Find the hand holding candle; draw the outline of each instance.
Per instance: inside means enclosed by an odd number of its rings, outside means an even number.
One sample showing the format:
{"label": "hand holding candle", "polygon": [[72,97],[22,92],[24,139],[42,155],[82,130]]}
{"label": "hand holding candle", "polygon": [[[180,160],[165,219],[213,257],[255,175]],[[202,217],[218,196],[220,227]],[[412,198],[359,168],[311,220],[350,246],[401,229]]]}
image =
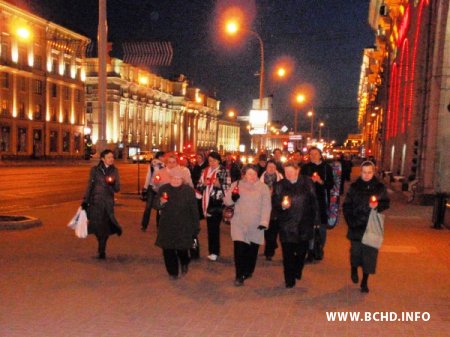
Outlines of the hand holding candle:
{"label": "hand holding candle", "polygon": [[376,196],[374,195],[373,194],[370,198],[369,205],[371,208],[376,208],[378,205],[378,201]]}
{"label": "hand holding candle", "polygon": [[314,172],[311,177],[311,179],[314,181],[312,182],[319,183],[321,184],[322,182],[322,180],[317,172]]}
{"label": "hand holding candle", "polygon": [[114,185],[114,178],[111,176],[107,176],[106,179],[107,184],[110,185]]}
{"label": "hand holding candle", "polygon": [[282,200],[282,205],[283,209],[287,209],[291,207],[291,201],[289,197],[290,196],[284,196]]}
{"label": "hand holding candle", "polygon": [[168,194],[167,192],[163,192],[161,195],[161,196],[160,200],[161,204],[165,204],[169,199]]}
{"label": "hand holding candle", "polygon": [[159,175],[155,175],[154,180],[155,183],[159,183],[161,180],[161,176]]}

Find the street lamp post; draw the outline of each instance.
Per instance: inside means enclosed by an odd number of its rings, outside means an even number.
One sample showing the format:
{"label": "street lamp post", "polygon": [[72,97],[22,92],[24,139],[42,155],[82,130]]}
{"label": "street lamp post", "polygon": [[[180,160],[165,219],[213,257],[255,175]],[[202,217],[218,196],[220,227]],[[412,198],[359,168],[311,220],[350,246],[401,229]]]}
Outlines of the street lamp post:
{"label": "street lamp post", "polygon": [[305,102],[306,98],[304,94],[297,94],[296,97],[296,101],[298,104],[298,105],[294,113],[294,133],[296,134],[298,130],[298,119],[299,105],[300,105]]}
{"label": "street lamp post", "polygon": [[319,125],[319,142],[321,139],[322,127],[323,127],[326,125],[322,122],[320,122]]}
{"label": "street lamp post", "polygon": [[314,114],[312,110],[307,113],[308,117],[312,118],[311,119],[310,131],[311,135],[311,139],[315,138],[314,137]]}

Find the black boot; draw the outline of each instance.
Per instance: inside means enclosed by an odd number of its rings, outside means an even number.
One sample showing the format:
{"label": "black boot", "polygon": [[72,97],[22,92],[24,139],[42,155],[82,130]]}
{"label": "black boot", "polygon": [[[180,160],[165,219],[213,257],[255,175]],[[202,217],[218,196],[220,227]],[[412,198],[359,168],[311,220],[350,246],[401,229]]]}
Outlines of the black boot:
{"label": "black boot", "polygon": [[368,284],[368,280],[369,274],[363,273],[363,278],[361,284],[361,292],[364,293],[368,293],[369,291]]}
{"label": "black boot", "polygon": [[106,258],[106,246],[108,238],[107,236],[105,237],[97,237],[98,243],[98,259],[105,260]]}
{"label": "black boot", "polygon": [[354,284],[357,284],[359,281],[358,272],[357,267],[353,267],[352,265],[351,270],[351,279]]}
{"label": "black boot", "polygon": [[307,253],[306,260],[305,258],[305,263],[309,264],[314,262],[314,251],[311,249],[309,249]]}

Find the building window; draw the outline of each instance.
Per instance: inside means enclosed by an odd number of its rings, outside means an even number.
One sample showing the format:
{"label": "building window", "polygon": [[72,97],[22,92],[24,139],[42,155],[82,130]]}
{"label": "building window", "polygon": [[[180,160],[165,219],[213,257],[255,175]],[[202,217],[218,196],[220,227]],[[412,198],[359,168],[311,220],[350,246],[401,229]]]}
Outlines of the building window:
{"label": "building window", "polygon": [[69,123],[69,113],[68,109],[64,109],[64,123]]}
{"label": "building window", "polygon": [[0,152],[6,152],[10,151],[10,135],[11,135],[9,126],[1,126],[0,129]]}
{"label": "building window", "polygon": [[24,77],[19,77],[19,87],[22,92],[26,91],[26,78]]}
{"label": "building window", "polygon": [[65,152],[69,152],[70,150],[70,132],[66,131],[64,131],[63,134],[63,142],[62,151]]}
{"label": "building window", "polygon": [[51,110],[51,118],[50,120],[54,122],[58,121],[57,120],[57,111],[56,107],[52,107]]}
{"label": "building window", "polygon": [[55,84],[51,84],[51,94],[53,98],[56,98],[57,96],[57,85]]}
{"label": "building window", "polygon": [[34,89],[33,87],[34,94],[41,95],[42,95],[43,91],[43,81],[39,80],[34,80]]}
{"label": "building window", "polygon": [[81,134],[79,132],[75,132],[74,135],[74,149],[76,153],[79,153],[81,150]]}
{"label": "building window", "polygon": [[1,50],[0,57],[3,62],[7,62],[8,60],[8,53],[9,47],[8,43],[4,42],[2,42],[1,45]]}
{"label": "building window", "polygon": [[69,100],[70,96],[70,92],[68,87],[64,87],[64,98],[65,100]]}
{"label": "building window", "polygon": [[26,118],[25,113],[25,106],[23,102],[20,102],[19,105],[19,118],[24,119]]}
{"label": "building window", "polygon": [[7,99],[3,99],[2,101],[1,110],[1,114],[4,116],[8,116],[9,114],[9,101]]}
{"label": "building window", "polygon": [[27,142],[27,129],[25,128],[18,128],[17,141],[17,152],[26,152]]}
{"label": "building window", "polygon": [[93,87],[92,85],[88,85],[87,84],[86,89],[87,94],[92,94],[93,92]]}
{"label": "building window", "polygon": [[42,106],[40,104],[36,104],[35,106],[34,113],[34,119],[37,120],[41,120],[42,118]]}
{"label": "building window", "polygon": [[35,69],[42,70],[42,56],[38,55],[35,55],[34,60],[34,65]]}
{"label": "building window", "polygon": [[58,70],[58,63],[57,59],[54,58],[52,61],[52,72],[53,74],[57,74]]}
{"label": "building window", "polygon": [[90,114],[94,111],[93,110],[92,102],[87,102],[86,109],[86,113]]}
{"label": "building window", "polygon": [[53,130],[51,130],[50,133],[50,152],[57,152],[58,148],[58,132]]}
{"label": "building window", "polygon": [[76,100],[77,102],[81,102],[82,92],[81,90],[77,89],[76,92]]}
{"label": "building window", "polygon": [[28,62],[27,61],[27,52],[26,48],[21,48],[23,47],[19,48],[19,65],[24,66],[26,66]]}
{"label": "building window", "polygon": [[70,63],[66,62],[65,64],[64,62],[64,74],[66,77],[70,77]]}
{"label": "building window", "polygon": [[1,74],[0,72],[1,87],[4,88],[9,88],[9,73],[3,72]]}

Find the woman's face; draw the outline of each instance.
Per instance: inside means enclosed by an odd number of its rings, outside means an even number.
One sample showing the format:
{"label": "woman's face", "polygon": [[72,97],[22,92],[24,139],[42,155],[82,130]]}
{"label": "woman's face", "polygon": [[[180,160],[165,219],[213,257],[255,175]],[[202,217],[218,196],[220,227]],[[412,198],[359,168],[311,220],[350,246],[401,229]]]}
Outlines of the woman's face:
{"label": "woman's face", "polygon": [[174,187],[180,187],[183,183],[183,179],[180,177],[171,177],[170,181],[170,185]]}
{"label": "woman's face", "polygon": [[255,170],[251,169],[247,169],[246,173],[245,174],[245,179],[250,182],[253,183],[257,181],[258,179],[257,172]]}
{"label": "woman's face", "polygon": [[285,167],[285,175],[287,180],[293,181],[297,179],[299,174],[299,169],[294,167],[288,166],[289,167]]}
{"label": "woman's face", "polygon": [[374,171],[374,167],[370,165],[371,166],[363,166],[361,169],[361,176],[362,180],[367,182],[371,180],[373,177],[375,172]]}
{"label": "woman's face", "polygon": [[101,158],[101,159],[104,163],[106,166],[110,166],[113,165],[114,161],[114,157],[113,153],[110,153],[106,154],[104,158]]}
{"label": "woman's face", "polygon": [[218,167],[219,165],[219,161],[216,159],[212,157],[208,157],[208,162],[210,167],[213,168],[213,169]]}
{"label": "woman's face", "polygon": [[176,158],[170,157],[166,160],[166,166],[170,169],[172,169],[177,166],[177,162]]}
{"label": "woman's face", "polygon": [[274,174],[276,171],[276,165],[273,163],[268,163],[266,168],[266,172],[269,174]]}

